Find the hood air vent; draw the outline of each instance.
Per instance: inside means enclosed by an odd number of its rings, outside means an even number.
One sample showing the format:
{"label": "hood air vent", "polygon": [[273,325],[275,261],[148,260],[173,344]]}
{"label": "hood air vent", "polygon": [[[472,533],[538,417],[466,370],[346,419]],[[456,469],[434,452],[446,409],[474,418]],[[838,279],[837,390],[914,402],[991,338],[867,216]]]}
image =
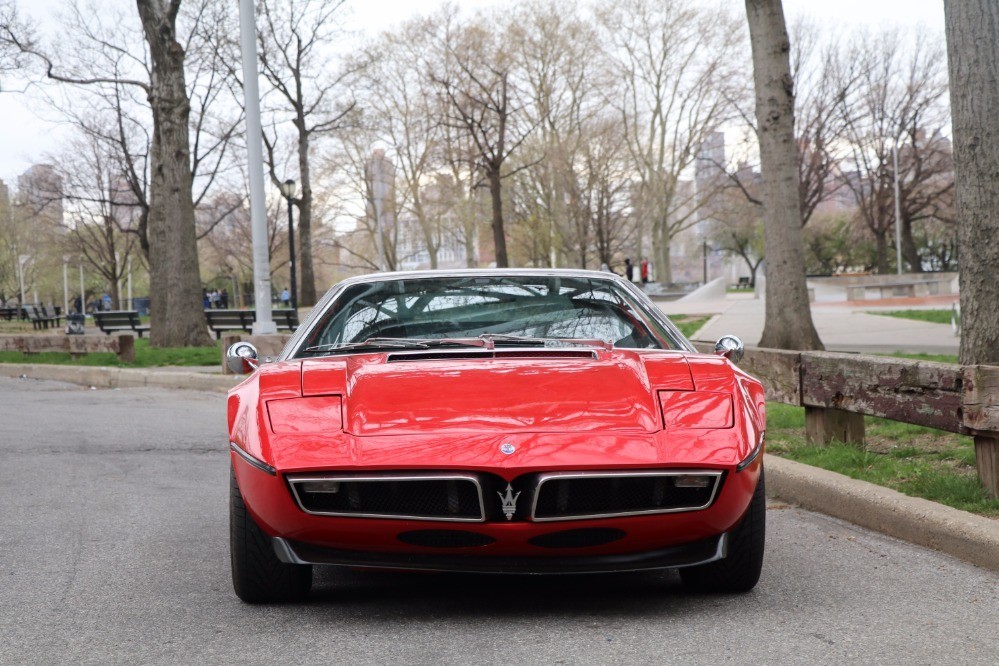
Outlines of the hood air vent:
{"label": "hood air vent", "polygon": [[577,359],[587,359],[592,360],[598,358],[595,351],[575,349],[560,349],[541,348],[537,349],[465,350],[442,350],[395,353],[387,355],[387,363],[422,361],[481,359]]}

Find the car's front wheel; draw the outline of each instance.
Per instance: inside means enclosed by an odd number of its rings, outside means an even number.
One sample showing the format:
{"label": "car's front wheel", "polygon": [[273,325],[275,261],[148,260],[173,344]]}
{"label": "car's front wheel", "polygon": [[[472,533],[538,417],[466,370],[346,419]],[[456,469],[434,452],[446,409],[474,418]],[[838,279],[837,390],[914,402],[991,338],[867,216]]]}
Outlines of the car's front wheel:
{"label": "car's front wheel", "polygon": [[243,601],[249,603],[270,603],[302,600],[308,595],[312,581],[312,566],[289,564],[280,561],[274,552],[271,540],[259,527],[248,512],[236,481],[234,472],[230,470],[230,542],[232,581],[236,595]]}
{"label": "car's front wheel", "polygon": [[737,526],[729,533],[728,554],[726,558],[708,564],[679,569],[682,584],[689,589],[702,592],[722,592],[733,593],[749,591],[756,585],[761,575],[765,543],[766,501],[764,476],[762,468],[757,486],[746,514]]}

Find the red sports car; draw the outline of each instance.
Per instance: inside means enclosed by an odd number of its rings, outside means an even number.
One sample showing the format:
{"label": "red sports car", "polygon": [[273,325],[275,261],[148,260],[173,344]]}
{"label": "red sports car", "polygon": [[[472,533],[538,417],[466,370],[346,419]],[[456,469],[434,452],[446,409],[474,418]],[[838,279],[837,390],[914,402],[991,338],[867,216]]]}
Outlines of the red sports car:
{"label": "red sports car", "polygon": [[749,591],[759,581],[764,551],[765,509],[763,466],[765,407],[762,385],[733,365],[743,351],[737,338],[720,339],[716,355],[699,354],[637,287],[607,272],[552,270],[471,270],[375,274],[347,280],[329,290],[275,361],[258,365],[255,348],[241,341],[227,351],[229,366],[252,374],[228,394],[228,423],[231,453],[231,559],[234,590],[244,602],[299,600],[309,593],[314,565],[517,574],[608,572],[678,567],[683,584],[698,591]]}

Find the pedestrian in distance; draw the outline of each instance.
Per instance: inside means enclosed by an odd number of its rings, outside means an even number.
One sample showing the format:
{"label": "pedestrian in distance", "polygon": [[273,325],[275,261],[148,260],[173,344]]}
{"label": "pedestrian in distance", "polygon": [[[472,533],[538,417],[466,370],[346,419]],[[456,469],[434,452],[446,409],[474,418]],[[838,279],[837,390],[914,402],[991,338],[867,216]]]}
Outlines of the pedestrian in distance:
{"label": "pedestrian in distance", "polygon": [[634,273],[634,267],[631,262],[630,258],[625,258],[624,262],[625,264],[625,276],[628,281],[631,282],[633,281]]}
{"label": "pedestrian in distance", "polygon": [[204,310],[210,309],[211,304],[210,297],[208,290],[203,288],[203,293],[202,302]]}
{"label": "pedestrian in distance", "polygon": [[290,306],[290,293],[288,288],[284,288],[281,293],[281,298],[282,306],[286,308]]}
{"label": "pedestrian in distance", "polygon": [[220,298],[220,307],[223,309],[228,309],[229,305],[229,299],[227,289],[223,288],[219,294]]}
{"label": "pedestrian in distance", "polygon": [[649,282],[649,262],[647,257],[642,259],[640,266],[640,276],[642,284],[645,285]]}

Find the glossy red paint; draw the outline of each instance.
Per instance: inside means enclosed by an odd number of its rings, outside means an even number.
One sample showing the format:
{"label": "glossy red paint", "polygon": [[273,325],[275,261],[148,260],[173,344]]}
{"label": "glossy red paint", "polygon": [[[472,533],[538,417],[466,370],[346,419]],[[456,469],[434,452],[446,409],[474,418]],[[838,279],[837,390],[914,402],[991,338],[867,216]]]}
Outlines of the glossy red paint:
{"label": "glossy red paint", "polygon": [[667,430],[682,429],[700,429],[731,428],[734,424],[732,397],[731,393],[725,393],[706,391],[660,391],[659,396],[663,414],[664,425]]}
{"label": "glossy red paint", "polygon": [[[628,532],[627,538],[604,546],[585,548],[587,554],[638,552],[699,540],[729,530],[743,515],[758,480],[762,456],[743,472],[734,470],[756,448],[765,425],[763,386],[722,358],[677,352],[597,349],[595,359],[494,359],[388,362],[385,353],[376,353],[266,364],[231,391],[228,406],[230,441],[277,472],[272,477],[232,454],[238,482],[251,514],[269,534],[332,547],[360,550],[435,551],[397,541],[396,534],[411,529],[455,528],[455,523],[313,516],[296,507],[284,474],[315,471],[450,470],[489,472],[510,481],[528,472],[603,469],[717,469],[727,472],[720,493],[710,508],[700,511],[635,517],[544,523],[522,521],[460,524],[461,529],[493,535],[496,543],[474,549],[475,554],[542,555],[553,552],[526,543],[531,537],[563,529],[613,525]],[[501,444],[514,444],[514,454],[501,453]]]}
{"label": "glossy red paint", "polygon": [[279,434],[314,434],[337,433],[342,430],[341,400],[340,396],[315,396],[278,399],[266,401],[271,433]]}

